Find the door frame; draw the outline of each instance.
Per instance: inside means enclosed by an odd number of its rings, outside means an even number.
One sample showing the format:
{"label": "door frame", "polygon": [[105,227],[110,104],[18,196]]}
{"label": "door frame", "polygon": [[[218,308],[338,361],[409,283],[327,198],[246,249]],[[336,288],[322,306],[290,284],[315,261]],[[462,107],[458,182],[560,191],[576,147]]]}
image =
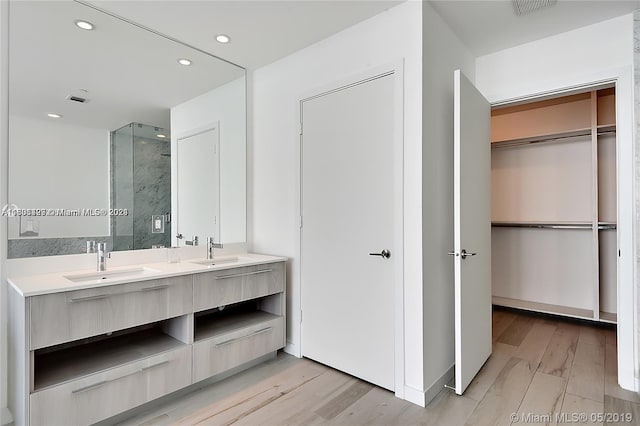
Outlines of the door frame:
{"label": "door frame", "polygon": [[300,344],[297,355],[302,356],[302,331],[303,325],[302,308],[302,293],[304,289],[304,282],[302,278],[304,266],[304,260],[302,256],[302,203],[303,197],[302,188],[303,172],[302,143],[302,122],[303,102],[339,91],[386,76],[392,75],[394,79],[394,107],[393,174],[393,190],[394,242],[391,249],[394,254],[394,372],[394,391],[397,398],[405,399],[404,365],[405,361],[404,338],[404,176],[404,64],[402,60],[372,68],[364,72],[323,85],[315,89],[306,92],[297,97],[297,106],[299,131],[297,147],[298,166],[297,175],[297,192],[298,244],[297,250],[300,261],[299,277],[300,291],[297,296],[297,301],[300,308],[299,324],[297,340]]}
{"label": "door frame", "polygon": [[617,231],[618,247],[623,255],[618,257],[617,272],[617,321],[618,383],[624,388],[638,392],[640,388],[640,379],[635,376],[635,367],[639,362],[640,342],[638,337],[639,329],[638,295],[636,289],[636,232],[634,220],[636,216],[635,195],[634,191],[635,177],[633,87],[632,70],[629,66],[609,70],[581,78],[574,78],[568,81],[542,84],[539,91],[524,93],[516,97],[488,99],[492,107],[518,104],[581,92],[607,84],[614,84],[616,91],[616,163],[617,185]]}

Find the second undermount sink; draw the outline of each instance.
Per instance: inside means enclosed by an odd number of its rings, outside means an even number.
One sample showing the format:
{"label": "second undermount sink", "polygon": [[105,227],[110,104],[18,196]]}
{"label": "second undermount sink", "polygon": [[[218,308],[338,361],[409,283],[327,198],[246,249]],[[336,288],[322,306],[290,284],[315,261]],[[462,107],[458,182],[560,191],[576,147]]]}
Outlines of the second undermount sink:
{"label": "second undermount sink", "polygon": [[64,275],[63,277],[70,281],[77,283],[87,282],[99,280],[101,281],[119,279],[134,278],[138,278],[142,276],[153,274],[158,272],[160,272],[154,269],[143,267],[136,267],[136,268],[113,270],[109,271],[102,271],[91,273],[87,273],[68,275]]}
{"label": "second undermount sink", "polygon": [[224,257],[211,259],[193,260],[188,262],[191,263],[208,266],[212,266],[220,264],[234,263],[239,261],[240,259],[236,256],[232,256],[234,257]]}

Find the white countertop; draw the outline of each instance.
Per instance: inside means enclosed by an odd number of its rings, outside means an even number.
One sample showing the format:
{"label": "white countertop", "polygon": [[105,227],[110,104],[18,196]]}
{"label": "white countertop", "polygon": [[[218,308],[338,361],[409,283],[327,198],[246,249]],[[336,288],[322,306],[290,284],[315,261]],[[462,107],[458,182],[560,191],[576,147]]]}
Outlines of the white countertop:
{"label": "white countertop", "polygon": [[[78,270],[14,277],[8,277],[9,284],[24,297],[34,296],[67,291],[91,288],[177,276],[263,264],[288,260],[284,257],[248,253],[240,253],[236,255],[228,256],[214,257],[213,262],[219,261],[223,263],[212,265],[204,265],[190,262],[204,261],[204,258],[189,259],[174,263],[163,262],[131,265],[108,268],[104,275],[107,279],[99,277],[95,279],[76,282],[66,278],[86,274],[101,274],[95,270]],[[133,269],[144,269],[143,273],[134,276],[125,274],[108,277],[113,273],[130,271]],[[236,257],[238,260],[228,261]]]}

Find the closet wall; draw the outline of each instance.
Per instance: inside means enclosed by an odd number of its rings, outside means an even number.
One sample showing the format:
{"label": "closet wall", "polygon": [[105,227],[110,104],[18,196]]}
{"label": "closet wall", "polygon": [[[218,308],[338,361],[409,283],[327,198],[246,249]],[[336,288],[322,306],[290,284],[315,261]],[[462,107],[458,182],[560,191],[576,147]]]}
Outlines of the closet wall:
{"label": "closet wall", "polygon": [[613,87],[573,95],[499,108],[492,110],[492,256],[493,300],[495,304],[615,323],[617,299],[616,168],[615,95]]}

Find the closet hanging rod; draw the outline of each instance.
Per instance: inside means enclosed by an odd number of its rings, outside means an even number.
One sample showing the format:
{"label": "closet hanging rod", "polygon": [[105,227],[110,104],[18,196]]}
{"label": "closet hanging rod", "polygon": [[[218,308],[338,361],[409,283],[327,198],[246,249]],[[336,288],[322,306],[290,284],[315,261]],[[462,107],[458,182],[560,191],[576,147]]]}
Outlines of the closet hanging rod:
{"label": "closet hanging rod", "polygon": [[[593,229],[592,224],[580,223],[535,223],[513,222],[493,222],[492,227],[524,228],[543,229],[552,229],[575,230],[589,230]],[[617,224],[601,223],[597,225],[599,230],[613,230],[617,229]]]}
{"label": "closet hanging rod", "polygon": [[583,131],[569,132],[563,135],[544,136],[533,138],[526,138],[496,142],[492,142],[491,145],[492,149],[496,149],[514,147],[535,144],[558,142],[567,142],[573,139],[588,136],[591,134],[590,130],[588,131]]}
{"label": "closet hanging rod", "polygon": [[543,229],[552,229],[575,230],[589,230],[593,229],[592,224],[588,223],[534,223],[502,222],[493,222],[492,227],[526,228]]}

